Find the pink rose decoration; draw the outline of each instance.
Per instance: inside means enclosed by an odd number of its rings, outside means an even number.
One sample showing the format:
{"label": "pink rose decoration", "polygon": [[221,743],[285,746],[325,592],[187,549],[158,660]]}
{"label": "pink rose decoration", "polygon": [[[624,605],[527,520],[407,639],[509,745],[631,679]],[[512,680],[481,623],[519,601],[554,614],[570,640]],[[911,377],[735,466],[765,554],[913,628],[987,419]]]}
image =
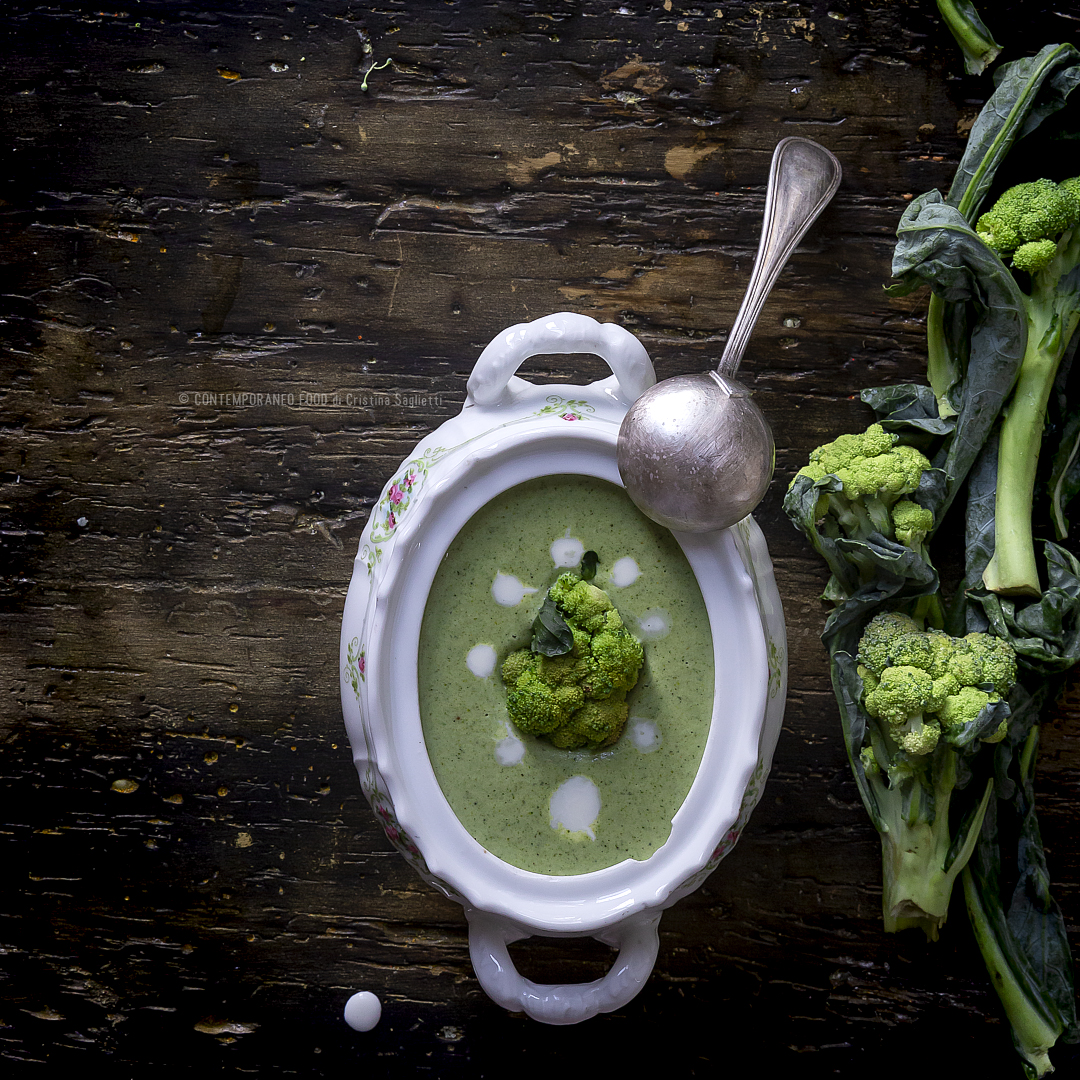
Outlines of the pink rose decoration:
{"label": "pink rose decoration", "polygon": [[387,526],[389,530],[393,530],[396,525],[396,519],[394,513],[391,511],[388,516]]}
{"label": "pink rose decoration", "polygon": [[575,415],[571,413],[566,413],[568,414],[563,414],[561,418],[568,421],[574,421],[578,419]]}
{"label": "pink rose decoration", "polygon": [[404,494],[398,485],[395,484],[390,487],[389,495],[390,501],[395,505],[400,504],[404,496]]}

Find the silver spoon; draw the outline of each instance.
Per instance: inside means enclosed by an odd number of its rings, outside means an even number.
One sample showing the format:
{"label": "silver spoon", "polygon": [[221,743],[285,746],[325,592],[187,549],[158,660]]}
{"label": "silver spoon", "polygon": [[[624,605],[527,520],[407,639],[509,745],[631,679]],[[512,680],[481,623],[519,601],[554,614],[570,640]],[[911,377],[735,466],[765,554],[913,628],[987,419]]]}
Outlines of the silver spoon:
{"label": "silver spoon", "polygon": [[764,303],[793,249],[839,188],[841,165],[829,151],[804,137],[782,139],[774,152],[767,189],[762,234],[750,281],[716,372],[675,377],[654,385],[637,398],[621,424],[617,452],[618,467],[629,496],[648,517],[673,530],[704,532],[729,527],[752,511],[762,499],[773,474],[775,451],[771,429],[747,389],[733,378]]}

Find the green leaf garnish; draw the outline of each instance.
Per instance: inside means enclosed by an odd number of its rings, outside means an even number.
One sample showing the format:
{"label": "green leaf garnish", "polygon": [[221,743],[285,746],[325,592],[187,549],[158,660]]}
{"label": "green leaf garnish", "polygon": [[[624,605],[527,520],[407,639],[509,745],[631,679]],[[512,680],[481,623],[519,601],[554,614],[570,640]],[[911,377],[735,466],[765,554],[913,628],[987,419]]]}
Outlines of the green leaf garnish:
{"label": "green leaf garnish", "polygon": [[599,557],[596,551],[591,550],[585,552],[582,558],[579,574],[580,578],[585,581],[590,581],[594,579],[598,565]]}
{"label": "green leaf garnish", "polygon": [[533,624],[533,637],[531,645],[532,651],[550,657],[564,655],[570,652],[574,643],[572,630],[560,613],[554,601],[548,596],[544,601]]}

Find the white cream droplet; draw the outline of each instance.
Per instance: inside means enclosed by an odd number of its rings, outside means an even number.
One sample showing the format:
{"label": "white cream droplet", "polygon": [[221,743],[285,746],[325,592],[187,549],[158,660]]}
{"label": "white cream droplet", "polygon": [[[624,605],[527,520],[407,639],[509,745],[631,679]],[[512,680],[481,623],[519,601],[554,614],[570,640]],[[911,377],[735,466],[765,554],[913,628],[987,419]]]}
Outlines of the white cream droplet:
{"label": "white cream droplet", "polygon": [[502,606],[511,607],[518,605],[525,595],[537,593],[538,589],[526,586],[515,576],[497,572],[491,588],[492,595],[496,602]]}
{"label": "white cream droplet", "polygon": [[626,587],[633,584],[638,578],[641,572],[639,566],[632,557],[627,556],[617,560],[612,567],[609,577],[610,583],[616,587]]}
{"label": "white cream droplet", "polygon": [[574,567],[579,565],[584,554],[584,544],[579,540],[570,536],[570,529],[567,529],[565,536],[554,541],[549,550],[556,567]]}
{"label": "white cream droplet", "polygon": [[659,727],[655,721],[647,719],[631,717],[628,726],[628,732],[631,741],[635,748],[642,753],[651,753],[660,746],[661,738]]}
{"label": "white cream droplet", "polygon": [[646,611],[638,621],[638,637],[643,641],[659,640],[667,636],[670,632],[670,615],[664,609],[654,608]]}
{"label": "white cream droplet", "polygon": [[347,1024],[356,1031],[364,1032],[372,1030],[379,1022],[381,1015],[381,1002],[375,994],[368,991],[362,991],[351,996],[344,1007],[344,1018]]}
{"label": "white cream droplet", "polygon": [[551,796],[549,807],[551,828],[556,829],[562,828],[571,833],[584,833],[591,841],[596,839],[593,829],[601,809],[601,801],[599,791],[595,783],[586,776],[578,775],[565,780]]}
{"label": "white cream droplet", "polygon": [[517,764],[523,757],[525,753],[525,744],[511,728],[509,724],[505,724],[506,736],[497,743],[495,749],[495,756],[499,765],[506,766]]}
{"label": "white cream droplet", "polygon": [[496,650],[492,646],[485,644],[478,644],[469,651],[466,657],[466,663],[471,673],[478,678],[488,678],[494,671],[497,660]]}

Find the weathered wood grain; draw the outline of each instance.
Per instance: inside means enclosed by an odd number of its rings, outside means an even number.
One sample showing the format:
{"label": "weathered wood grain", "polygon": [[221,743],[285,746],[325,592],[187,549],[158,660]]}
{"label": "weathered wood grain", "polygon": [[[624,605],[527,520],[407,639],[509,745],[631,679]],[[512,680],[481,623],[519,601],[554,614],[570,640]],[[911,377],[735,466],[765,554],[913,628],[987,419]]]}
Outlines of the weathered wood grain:
{"label": "weathered wood grain", "polygon": [[[4,123],[2,361],[0,388],[0,686],[0,771],[5,869],[0,878],[0,1055],[14,1076],[103,1064],[126,1071],[481,1076],[594,1062],[625,1069],[656,1043],[673,1075],[712,1075],[751,1056],[757,1068],[843,1076],[908,1074],[913,1042],[946,1069],[1015,1076],[1006,1028],[959,910],[938,945],[881,933],[878,846],[848,773],[821,643],[823,569],[780,512],[781,490],[815,444],[866,422],[859,387],[920,377],[925,297],[885,298],[894,227],[910,196],[948,182],[990,81],[962,76],[957,52],[926,1],[888,0],[862,5],[737,0],[697,6],[671,0],[626,3],[242,2],[195,9],[153,0],[113,11],[79,1],[45,5],[13,0],[0,16]],[[765,796],[740,844],[702,888],[664,915],[657,971],[627,1008],[573,1029],[548,1029],[494,1007],[473,979],[461,910],[418,882],[373,822],[350,763],[338,705],[337,632],[359,534],[384,481],[420,437],[461,408],[467,374],[483,345],[503,326],[565,308],[620,322],[642,337],[662,378],[715,362],[752,263],[769,156],[777,138],[798,132],[829,145],[845,165],[842,191],[791,261],[765,311],[744,370],[778,432],[778,478],[761,509],[790,625],[791,682],[786,722]],[[1038,797],[1058,897],[1073,935],[1080,917],[1078,693],[1073,683],[1044,733]],[[610,961],[604,945],[530,941],[514,951],[525,972],[548,981],[598,977]],[[1000,7],[1016,55],[1076,30],[1077,5]],[[533,378],[581,383],[604,373],[595,357],[547,357],[529,363]],[[361,1037],[338,1019],[346,997],[364,987],[384,1000],[383,1024]]]}

